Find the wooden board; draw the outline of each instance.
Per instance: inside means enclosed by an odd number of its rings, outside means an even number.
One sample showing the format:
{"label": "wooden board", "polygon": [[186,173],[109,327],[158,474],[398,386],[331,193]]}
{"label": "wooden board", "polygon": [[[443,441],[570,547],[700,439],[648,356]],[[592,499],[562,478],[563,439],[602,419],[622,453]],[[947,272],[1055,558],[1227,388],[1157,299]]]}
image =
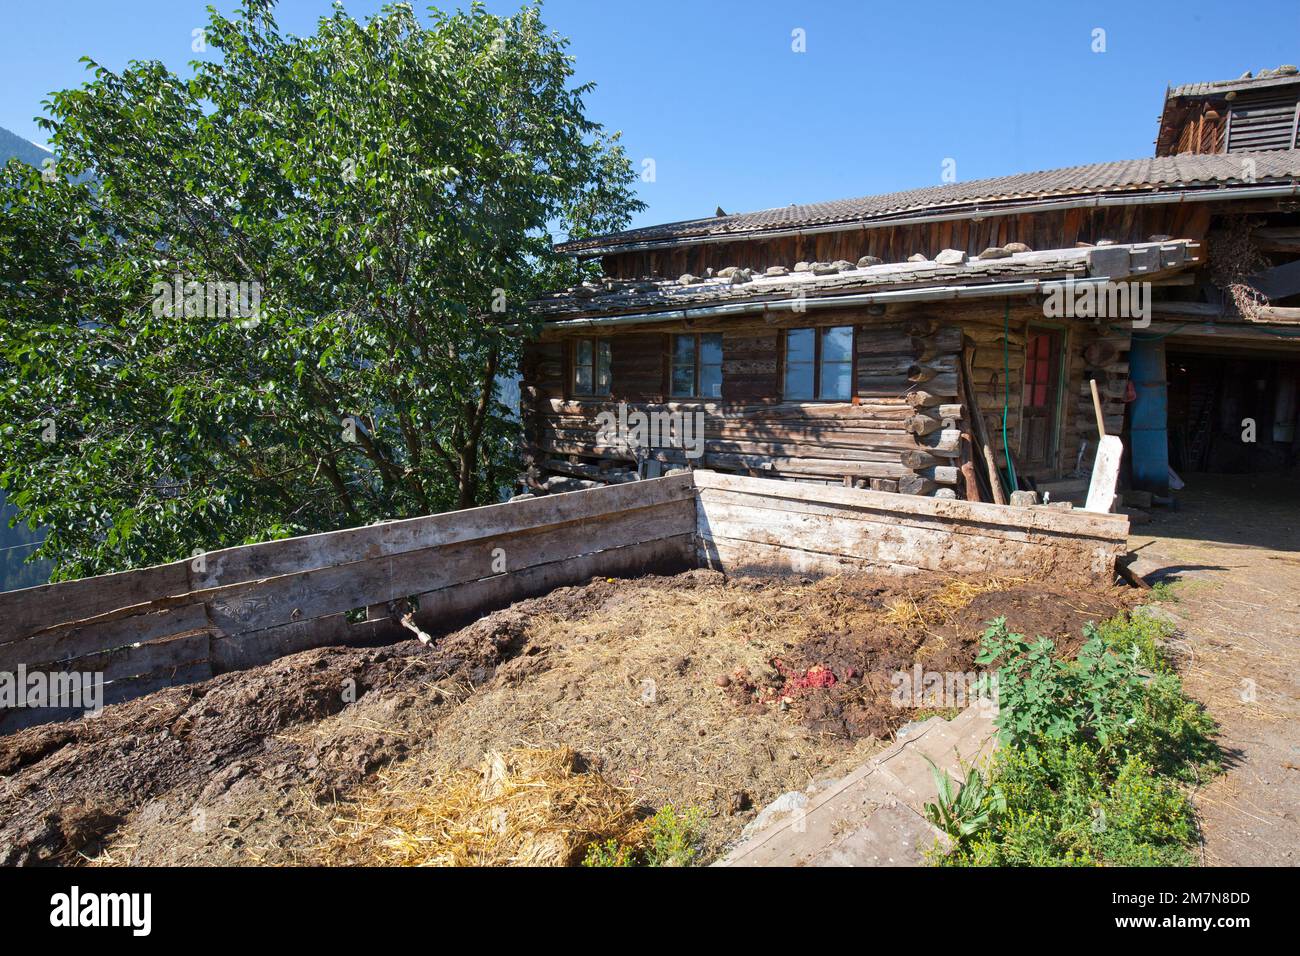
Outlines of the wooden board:
{"label": "wooden board", "polygon": [[1113,435],[1106,435],[1100,439],[1097,456],[1094,463],[1085,507],[1085,511],[1097,513],[1109,513],[1113,508],[1123,449],[1122,440]]}
{"label": "wooden board", "polygon": [[1060,580],[1112,576],[1116,557],[1126,546],[1128,523],[1123,516],[1101,516],[1039,508],[1017,509],[968,501],[935,499],[855,489],[790,484],[697,471],[698,509],[702,562],[724,570],[842,570],[868,566],[895,571],[929,570],[950,573],[1037,573],[1049,570]]}
{"label": "wooden board", "polygon": [[387,557],[534,528],[580,522],[634,508],[690,499],[692,492],[691,476],[683,475],[643,484],[610,487],[594,497],[581,493],[556,495],[221,550],[204,555],[205,570],[195,571],[190,561],[8,592],[0,594],[0,644],[68,623],[133,613],[172,595],[181,602],[190,594],[288,574]]}

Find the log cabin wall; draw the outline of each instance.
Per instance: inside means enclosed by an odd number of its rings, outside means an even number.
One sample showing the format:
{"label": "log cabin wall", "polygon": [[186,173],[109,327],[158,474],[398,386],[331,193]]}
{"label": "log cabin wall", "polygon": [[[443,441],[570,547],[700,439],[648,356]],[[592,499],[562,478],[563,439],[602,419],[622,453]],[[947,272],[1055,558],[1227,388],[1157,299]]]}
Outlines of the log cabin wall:
{"label": "log cabin wall", "polygon": [[[914,304],[884,314],[857,310],[829,310],[778,319],[700,319],[626,328],[612,326],[569,333],[550,329],[526,351],[523,387],[526,481],[536,490],[550,475],[608,484],[687,465],[735,473],[928,495],[948,485],[962,495],[962,431],[970,432],[977,407],[999,471],[1006,472],[1006,445],[1019,475],[1041,482],[1091,470],[1099,439],[1089,380],[1097,378],[1108,434],[1124,433],[1130,335],[1127,324],[1045,319],[1042,302],[1023,298],[958,304]],[[785,329],[848,324],[854,327],[854,390],[851,402],[781,402],[781,359]],[[705,455],[691,460],[680,447],[656,447],[639,460],[629,449],[598,444],[596,416],[623,403],[632,411],[704,412]],[[1053,452],[1047,460],[1032,460],[1024,419],[1025,348],[1032,332],[1045,329],[1060,332],[1060,355],[1050,425]],[[722,394],[718,400],[669,398],[668,373],[672,335],[686,332],[723,334]],[[571,343],[581,337],[609,339],[611,355],[611,389],[607,398],[577,398],[569,388]],[[965,397],[963,361],[969,369],[972,402]]]}
{"label": "log cabin wall", "polygon": [[[609,397],[576,398],[567,390],[569,344],[581,334],[549,331],[529,348],[522,390],[529,484],[536,489],[550,475],[611,484],[675,467],[696,466],[731,473],[931,495],[948,486],[961,496],[961,431],[971,431],[973,407],[964,399],[963,360],[969,364],[971,389],[999,469],[1005,469],[1002,408],[1007,407],[1006,436],[1018,473],[1043,481],[1090,469],[1098,438],[1088,379],[1099,379],[1108,433],[1123,432],[1129,337],[1127,329],[1077,320],[1049,324],[1040,305],[1021,299],[1013,304],[973,303],[960,306],[911,306],[880,316],[857,310],[829,311],[772,321],[735,319],[671,323],[596,336],[610,340],[612,373]],[[782,336],[789,327],[852,325],[855,331],[854,393],[851,402],[782,402]],[[1053,422],[1054,452],[1046,466],[1025,468],[1024,393],[1027,335],[1041,325],[1061,332],[1059,396]],[[617,410],[621,402],[631,411],[703,412],[705,425],[703,457],[691,460],[682,448],[656,447],[642,454],[598,442],[598,414]],[[723,345],[721,400],[670,399],[667,374],[672,334],[721,332]]]}
{"label": "log cabin wall", "polygon": [[884,228],[855,229],[811,235],[688,244],[675,247],[613,254],[602,257],[604,275],[615,278],[675,277],[688,273],[704,276],[706,270],[732,266],[762,270],[774,265],[792,266],[799,261],[856,261],[864,255],[875,256],[887,262],[901,262],[917,252],[931,258],[944,249],[961,249],[974,257],[987,248],[1020,241],[1033,249],[1067,248],[1078,242],[1095,243],[1103,238],[1118,243],[1147,241],[1153,234],[1192,239],[1203,239],[1215,204],[1201,202],[1146,206],[1135,205],[994,216],[977,221],[963,220]]}
{"label": "log cabin wall", "polygon": [[[1004,360],[1001,309],[992,305],[909,309],[885,316],[856,310],[828,311],[774,322],[737,319],[667,323],[652,330],[609,331],[612,367],[610,396],[597,399],[573,397],[566,388],[570,342],[580,335],[549,332],[529,349],[522,391],[530,485],[553,474],[606,483],[632,479],[640,467],[632,451],[598,443],[596,415],[626,402],[629,410],[703,412],[705,417],[704,457],[690,462],[682,448],[656,447],[643,457],[666,468],[694,465],[726,472],[926,494],[959,484],[960,430],[970,427],[961,387],[962,349],[972,363],[973,388],[1001,463],[1002,401],[1010,396],[1007,432],[1014,456],[1020,453],[1025,331],[1030,322],[1041,319],[1041,308],[1022,303],[1013,310],[1008,352]],[[788,327],[851,325],[855,328],[854,394],[851,402],[788,402],[780,400],[782,337]],[[671,334],[687,331],[723,334],[722,399],[686,400],[667,398],[667,358]],[[1059,448],[1048,477],[1073,469],[1081,435],[1094,434],[1090,401],[1074,400],[1086,386],[1083,347],[1093,334],[1086,323],[1077,323],[1066,336]],[[1005,388],[1004,364],[1011,368],[1010,389]]]}

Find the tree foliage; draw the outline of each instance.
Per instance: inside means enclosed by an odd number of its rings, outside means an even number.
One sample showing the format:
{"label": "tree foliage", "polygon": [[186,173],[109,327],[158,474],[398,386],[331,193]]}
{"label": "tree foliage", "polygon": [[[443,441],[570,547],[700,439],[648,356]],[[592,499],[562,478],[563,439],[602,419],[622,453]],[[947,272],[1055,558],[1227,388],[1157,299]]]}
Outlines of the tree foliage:
{"label": "tree foliage", "polygon": [[[285,36],[276,27],[272,0],[250,0],[232,17],[210,12],[205,55],[185,81],[157,62],[133,62],[119,74],[86,60],[92,78],[80,88],[52,94],[45,123],[58,163],[56,176],[11,161],[0,177],[0,481],[25,521],[49,530],[40,556],[53,559],[62,578],[181,558],[197,550],[492,501],[514,469],[515,427],[493,384],[516,369],[522,343],[535,331],[524,304],[543,290],[575,280],[577,267],[553,251],[554,238],[618,229],[636,207],[632,170],[616,138],[588,119],[564,39],[545,30],[537,7],[499,18],[479,7],[421,22],[405,4],[358,23],[337,6],[310,37]],[[240,282],[259,309],[222,313],[221,284]]]}

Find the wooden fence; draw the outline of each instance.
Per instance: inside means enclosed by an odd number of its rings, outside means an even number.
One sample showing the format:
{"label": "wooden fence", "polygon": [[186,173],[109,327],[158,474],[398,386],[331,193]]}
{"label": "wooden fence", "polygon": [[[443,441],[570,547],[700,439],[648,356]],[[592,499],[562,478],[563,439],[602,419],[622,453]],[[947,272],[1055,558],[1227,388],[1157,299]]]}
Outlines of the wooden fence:
{"label": "wooden fence", "polygon": [[1026,575],[1042,572],[1062,581],[1111,577],[1117,557],[1125,552],[1128,529],[1127,516],[1037,507],[1024,508],[699,472],[695,472],[700,563],[724,571],[789,572],[820,574],[870,568],[901,572],[933,571],[957,574],[1000,573]]}
{"label": "wooden fence", "polygon": [[[449,623],[593,576],[681,569],[695,565],[693,485],[689,474],[638,483],[534,499],[216,551],[186,561],[0,594],[0,671],[101,673],[104,704],[262,663],[305,648],[378,640],[406,634],[388,612],[387,603],[417,598],[415,624],[434,633]],[[0,710],[0,732],[66,715],[57,709]],[[367,620],[349,620],[349,610],[370,609]]]}
{"label": "wooden fence", "polygon": [[[698,472],[223,550],[152,568],[0,593],[0,672],[100,674],[104,704],[262,663],[307,648],[387,640],[407,635],[391,612],[405,600],[418,606],[413,623],[434,634],[475,615],[599,575],[632,575],[705,565],[730,572],[824,573],[856,569],[1025,574],[1050,571],[1058,581],[1111,575],[1125,545],[1129,520],[1123,516],[994,505]],[[70,709],[0,709],[0,733],[71,715]]]}

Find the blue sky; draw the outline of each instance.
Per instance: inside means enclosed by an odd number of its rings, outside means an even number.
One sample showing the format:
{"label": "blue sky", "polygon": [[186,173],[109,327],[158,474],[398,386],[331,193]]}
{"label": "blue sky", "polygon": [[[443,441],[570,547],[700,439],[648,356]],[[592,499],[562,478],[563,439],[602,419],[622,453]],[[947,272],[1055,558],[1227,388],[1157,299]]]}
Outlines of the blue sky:
{"label": "blue sky", "polygon": [[[944,159],[953,158],[958,180],[1149,155],[1166,85],[1234,77],[1244,71],[1300,62],[1300,4],[1294,0],[1256,0],[1244,8],[1240,3],[1185,1],[1179,4],[1119,2],[849,2],[845,0],[549,0],[543,11],[549,26],[572,38],[579,79],[599,84],[588,102],[592,117],[621,131],[633,160],[654,159],[655,181],[639,183],[640,196],[649,206],[636,225],[710,215],[717,205],[734,212],[938,184]],[[0,125],[40,142],[44,135],[32,120],[47,92],[83,82],[82,54],[116,70],[132,58],[160,60],[187,73],[192,30],[205,22],[204,0],[8,0],[0,17]],[[282,0],[277,16],[283,29],[304,34],[329,6],[328,0]],[[350,0],[345,8],[359,18],[380,8],[378,0]],[[1105,30],[1105,53],[1092,52],[1093,30]],[[794,30],[804,31],[806,53],[792,50]],[[488,8],[506,13],[519,5],[492,1]]]}

